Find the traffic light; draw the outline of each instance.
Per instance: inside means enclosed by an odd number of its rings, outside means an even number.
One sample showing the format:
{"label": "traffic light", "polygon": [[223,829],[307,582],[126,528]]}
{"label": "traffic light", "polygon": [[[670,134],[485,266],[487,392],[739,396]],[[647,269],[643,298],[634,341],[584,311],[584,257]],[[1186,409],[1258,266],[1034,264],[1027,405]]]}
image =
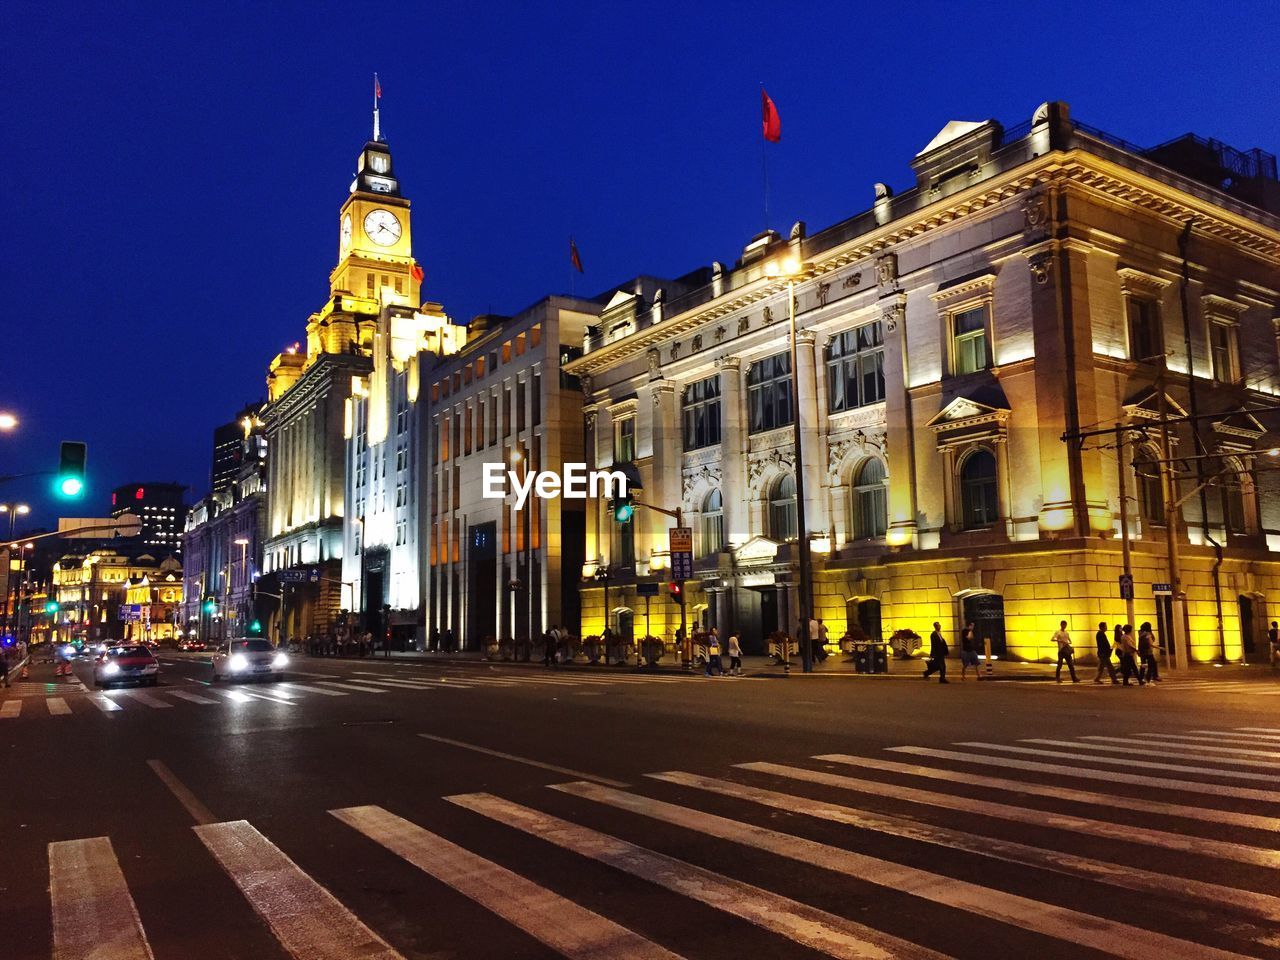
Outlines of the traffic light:
{"label": "traffic light", "polygon": [[615,498],[611,502],[611,507],[614,519],[619,523],[627,523],[631,521],[635,509],[633,497],[628,493]]}
{"label": "traffic light", "polygon": [[250,633],[255,634],[260,634],[262,629],[261,623],[257,618],[251,622],[249,629]]}
{"label": "traffic light", "polygon": [[50,600],[45,603],[44,610],[46,614],[52,616],[57,614],[60,610],[60,605],[58,601],[54,600]]}
{"label": "traffic light", "polygon": [[682,598],[682,584],[679,582],[671,582],[669,585],[670,595],[673,601],[680,602]]}
{"label": "traffic light", "polygon": [[216,600],[212,598],[206,598],[203,602],[202,609],[205,614],[212,615],[216,612]]}
{"label": "traffic light", "polygon": [[79,499],[84,492],[87,449],[85,442],[63,441],[60,446],[59,466],[55,482],[56,494],[67,499]]}

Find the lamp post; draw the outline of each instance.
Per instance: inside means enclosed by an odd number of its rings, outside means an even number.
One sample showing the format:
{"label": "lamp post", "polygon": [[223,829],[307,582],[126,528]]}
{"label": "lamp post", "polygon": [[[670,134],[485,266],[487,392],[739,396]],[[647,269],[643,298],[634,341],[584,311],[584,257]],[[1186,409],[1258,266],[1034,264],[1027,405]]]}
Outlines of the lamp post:
{"label": "lamp post", "polygon": [[[247,585],[249,578],[247,570],[247,547],[250,542],[248,538],[238,537],[233,542],[241,548],[241,578],[237,593],[237,616],[240,621],[244,621],[245,594],[247,593]],[[247,628],[242,633],[247,634]]]}
{"label": "lamp post", "polygon": [[0,431],[8,432],[16,428],[19,424],[19,420],[14,414],[7,412],[0,412]]}
{"label": "lamp post", "polygon": [[[7,513],[9,518],[8,533],[8,539],[12,541],[15,523],[17,516],[26,514],[30,512],[30,507],[24,503],[0,503],[0,513]],[[7,634],[10,622],[10,597],[15,591],[6,586],[3,626]],[[6,562],[8,562],[15,547],[20,546],[11,542],[7,546]],[[19,574],[21,571],[21,558],[19,564]]]}
{"label": "lamp post", "polygon": [[[532,499],[527,497],[524,507],[520,509],[521,518],[522,548],[521,555],[524,568],[523,587],[525,595],[526,641],[531,644],[533,639],[532,635],[534,620],[534,601],[532,577],[531,520],[530,510]],[[514,449],[510,457],[512,465],[523,464],[522,484],[527,484],[530,467],[528,460],[520,449]],[[517,638],[513,636],[513,659],[515,659],[515,650]]]}
{"label": "lamp post", "polygon": [[793,443],[794,447],[799,587],[798,586],[801,627],[801,648],[802,670],[807,673],[813,670],[813,658],[809,634],[812,615],[812,579],[811,556],[805,506],[804,465],[802,439],[801,413],[799,401],[799,373],[795,291],[796,280],[804,275],[807,266],[795,256],[787,256],[780,260],[768,262],[765,266],[765,276],[785,278],[787,283],[789,327],[789,341],[792,393]]}

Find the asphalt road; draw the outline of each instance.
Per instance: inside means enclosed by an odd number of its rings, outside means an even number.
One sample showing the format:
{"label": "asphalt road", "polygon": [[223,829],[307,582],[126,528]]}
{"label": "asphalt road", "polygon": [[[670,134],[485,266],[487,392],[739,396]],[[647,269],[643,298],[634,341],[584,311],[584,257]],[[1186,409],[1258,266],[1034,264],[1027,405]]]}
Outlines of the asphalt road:
{"label": "asphalt road", "polygon": [[0,695],[0,958],[217,958],[724,958],[758,957],[1159,958],[1280,957],[1280,681],[1169,680],[1156,690],[1047,683],[926,683],[918,678],[702,678],[526,668],[297,659],[287,684],[210,685],[207,665],[166,654],[160,687],[96,694],[87,660],[76,665],[77,682],[53,682],[48,666]]}

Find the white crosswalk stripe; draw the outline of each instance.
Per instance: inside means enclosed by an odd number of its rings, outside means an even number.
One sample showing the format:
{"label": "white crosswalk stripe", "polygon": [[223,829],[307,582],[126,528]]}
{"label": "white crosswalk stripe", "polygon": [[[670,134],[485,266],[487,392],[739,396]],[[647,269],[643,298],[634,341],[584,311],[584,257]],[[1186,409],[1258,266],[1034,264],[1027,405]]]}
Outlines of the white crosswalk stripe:
{"label": "white crosswalk stripe", "polygon": [[[1049,750],[1012,745],[977,742],[962,742],[956,745],[1028,755],[1070,759],[1092,763],[1194,774],[1204,774],[1204,768],[1138,759],[1135,750],[1127,757],[1119,758],[1090,755],[1081,756],[1081,752],[1070,749],[1058,750]],[[1244,771],[1225,771],[1219,770],[1212,773],[1216,777],[1269,783],[1275,781],[1276,776]],[[1075,748],[1083,745],[1062,742],[1069,748]]]}
{"label": "white crosswalk stripe", "polygon": [[593,960],[607,956],[613,960],[679,960],[679,956],[603,917],[449,841],[380,808],[370,806],[330,811],[335,817],[476,902],[572,960]]}
{"label": "white crosswalk stripe", "polygon": [[194,831],[267,924],[280,942],[294,957],[309,960],[347,960],[353,956],[364,960],[403,960],[402,956],[351,913],[331,894],[306,874],[289,858],[245,820],[197,826]]}
{"label": "white crosswalk stripe", "polygon": [[217,700],[187,691],[178,689],[172,689],[164,691],[169,695],[190,702],[207,705],[217,703]]}
{"label": "white crosswalk stripe", "polygon": [[332,690],[312,685],[303,684],[294,682],[287,682],[277,685],[291,691],[302,691],[306,693],[312,693],[332,697],[346,696],[349,695],[347,691]]}
{"label": "white crosswalk stripe", "polygon": [[54,842],[48,845],[50,886],[53,926],[53,960],[82,960],[88,958],[107,960],[152,960],[153,955],[109,837]]}
{"label": "white crosswalk stripe", "polygon": [[60,697],[50,697],[45,700],[48,711],[51,716],[70,715],[72,711],[64,698]]}
{"label": "white crosswalk stripe", "polygon": [[15,698],[6,700],[0,706],[0,719],[15,718],[19,716],[22,710],[24,700]]}
{"label": "white crosswalk stripe", "polygon": [[387,688],[356,684],[351,682],[323,681],[316,681],[314,685],[337,690],[348,693],[356,692],[371,693],[384,693],[388,692]]}
{"label": "white crosswalk stripe", "polygon": [[1118,742],[1113,738],[1097,738],[1112,741],[1104,743],[1073,741],[1048,738],[1026,738],[1018,742],[1039,744],[1055,747],[1067,747],[1078,750],[1117,753],[1166,756],[1173,759],[1197,761],[1209,761],[1258,768],[1273,768],[1277,765],[1273,762],[1242,758],[1221,756],[1217,757],[1209,753],[1191,751],[1174,746],[1166,746],[1155,744],[1140,745],[1128,742]]}
{"label": "white crosswalk stripe", "polygon": [[[1250,757],[1264,757],[1280,759],[1280,750],[1263,750],[1241,747],[1225,747],[1200,743],[1181,743],[1165,741],[1153,735],[1142,733],[1127,734],[1125,738],[1140,750],[1178,748],[1184,750],[1193,750],[1202,754],[1206,753]],[[1113,741],[1113,737],[1091,736],[1080,737],[1083,741]]]}

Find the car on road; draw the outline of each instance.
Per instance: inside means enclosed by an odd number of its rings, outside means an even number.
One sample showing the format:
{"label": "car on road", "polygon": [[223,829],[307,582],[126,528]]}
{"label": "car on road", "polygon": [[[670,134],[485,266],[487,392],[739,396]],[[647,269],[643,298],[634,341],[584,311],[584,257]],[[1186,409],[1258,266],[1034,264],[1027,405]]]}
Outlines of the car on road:
{"label": "car on road", "polygon": [[108,687],[116,683],[136,682],[147,685],[156,685],[159,677],[159,664],[150,649],[142,645],[122,645],[110,647],[94,660],[94,682],[96,687]]}
{"label": "car on road", "polygon": [[207,649],[205,641],[197,639],[184,639],[178,643],[177,649],[182,652],[201,652]]}
{"label": "car on road", "polygon": [[212,657],[213,681],[259,677],[269,677],[277,680],[282,679],[288,664],[288,658],[285,653],[276,649],[268,640],[261,638],[238,638],[227,641],[218,647]]}

